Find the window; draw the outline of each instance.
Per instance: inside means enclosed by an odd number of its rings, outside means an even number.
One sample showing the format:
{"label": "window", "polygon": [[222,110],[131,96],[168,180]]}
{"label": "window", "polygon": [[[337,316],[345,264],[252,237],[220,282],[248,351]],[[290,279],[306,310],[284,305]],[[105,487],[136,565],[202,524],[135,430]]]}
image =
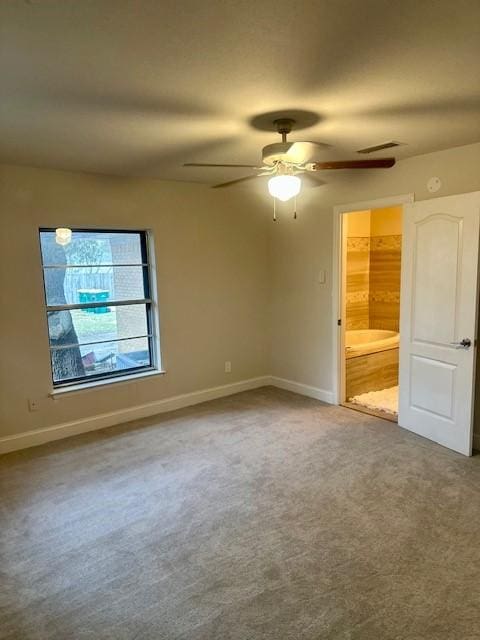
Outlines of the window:
{"label": "window", "polygon": [[57,238],[55,229],[40,229],[40,239],[53,385],[57,387],[93,380],[117,377],[156,368],[154,327],[147,239],[147,233],[143,231],[72,230],[71,240],[66,244]]}

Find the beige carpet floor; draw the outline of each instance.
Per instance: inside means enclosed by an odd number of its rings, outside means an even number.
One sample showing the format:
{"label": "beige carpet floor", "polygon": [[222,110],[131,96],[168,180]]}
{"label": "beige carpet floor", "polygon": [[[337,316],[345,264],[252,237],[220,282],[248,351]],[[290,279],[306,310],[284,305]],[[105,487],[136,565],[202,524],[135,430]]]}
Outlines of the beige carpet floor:
{"label": "beige carpet floor", "polygon": [[0,638],[12,640],[322,640],[471,640],[480,638],[480,457],[468,459],[433,444],[380,419],[270,388],[264,388],[137,422],[8,455],[0,459],[1,505]]}

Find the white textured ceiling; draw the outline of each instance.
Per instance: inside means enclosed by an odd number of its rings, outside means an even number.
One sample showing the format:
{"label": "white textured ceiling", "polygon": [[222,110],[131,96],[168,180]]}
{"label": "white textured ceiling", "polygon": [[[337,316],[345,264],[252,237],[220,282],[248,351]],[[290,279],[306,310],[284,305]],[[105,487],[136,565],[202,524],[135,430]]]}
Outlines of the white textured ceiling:
{"label": "white textured ceiling", "polygon": [[407,144],[394,152],[398,158],[480,141],[480,2],[476,0],[290,0],[28,0],[3,0],[0,5],[0,161],[119,175],[152,175],[167,179],[213,183],[245,175],[248,171],[183,168],[183,162],[258,163],[262,146],[278,140],[275,134],[253,129],[249,121],[258,114],[285,109],[306,109],[321,116],[316,126],[293,134],[292,139],[318,140],[333,146],[318,153],[318,159],[357,157],[356,149],[394,139]]}

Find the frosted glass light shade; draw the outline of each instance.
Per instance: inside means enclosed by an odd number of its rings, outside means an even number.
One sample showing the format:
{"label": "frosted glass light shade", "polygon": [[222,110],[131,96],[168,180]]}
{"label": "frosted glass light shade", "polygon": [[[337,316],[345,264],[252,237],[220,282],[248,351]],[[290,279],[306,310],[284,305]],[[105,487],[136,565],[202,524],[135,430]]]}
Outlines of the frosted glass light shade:
{"label": "frosted glass light shade", "polygon": [[301,187],[301,180],[297,176],[287,175],[278,175],[269,179],[268,184],[268,188],[270,195],[282,201],[286,201],[299,194]]}
{"label": "frosted glass light shade", "polygon": [[57,228],[55,231],[55,239],[56,243],[63,246],[68,245],[71,241],[72,233],[71,229],[67,228]]}

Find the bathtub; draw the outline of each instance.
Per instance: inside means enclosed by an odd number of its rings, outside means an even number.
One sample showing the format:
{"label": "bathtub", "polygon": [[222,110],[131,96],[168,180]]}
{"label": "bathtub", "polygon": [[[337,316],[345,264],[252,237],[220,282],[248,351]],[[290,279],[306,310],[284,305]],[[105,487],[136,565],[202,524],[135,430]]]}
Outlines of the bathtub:
{"label": "bathtub", "polygon": [[347,330],[345,333],[345,349],[347,358],[383,351],[390,349],[398,348],[399,344],[399,335],[396,331],[369,329],[363,329],[359,330]]}

